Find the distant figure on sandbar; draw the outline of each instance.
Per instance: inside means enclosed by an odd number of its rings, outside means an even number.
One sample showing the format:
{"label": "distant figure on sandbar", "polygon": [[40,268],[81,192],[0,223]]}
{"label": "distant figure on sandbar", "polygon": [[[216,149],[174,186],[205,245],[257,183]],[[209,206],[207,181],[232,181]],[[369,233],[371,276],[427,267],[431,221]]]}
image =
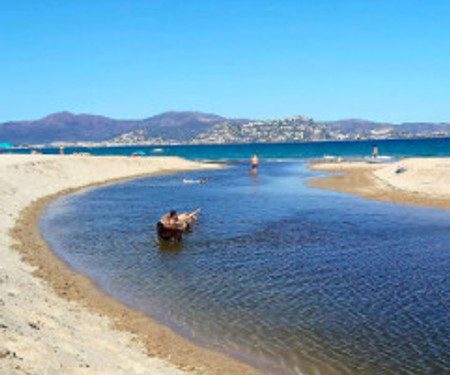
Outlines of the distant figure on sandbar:
{"label": "distant figure on sandbar", "polygon": [[251,170],[248,172],[256,175],[259,164],[259,160],[256,154],[255,153],[251,159]]}
{"label": "distant figure on sandbar", "polygon": [[372,154],[372,158],[374,158],[374,159],[378,157],[378,148],[375,144],[373,147]]}

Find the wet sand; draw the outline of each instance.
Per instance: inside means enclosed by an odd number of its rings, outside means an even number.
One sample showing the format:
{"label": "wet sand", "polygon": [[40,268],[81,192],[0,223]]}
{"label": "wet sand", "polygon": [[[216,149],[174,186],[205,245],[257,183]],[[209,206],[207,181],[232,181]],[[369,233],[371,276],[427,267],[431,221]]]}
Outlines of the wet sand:
{"label": "wet sand", "polygon": [[121,304],[100,291],[88,278],[74,272],[49,249],[38,228],[38,220],[48,203],[62,194],[68,194],[78,189],[153,174],[169,173],[177,171],[218,168],[217,165],[196,163],[173,157],[137,158],[115,157],[18,155],[0,155],[0,215],[1,219],[0,230],[0,363],[0,373],[11,374],[150,374],[171,375],[194,374],[258,374],[256,370],[224,355],[198,347],[152,319]]}
{"label": "wet sand", "polygon": [[311,164],[310,169],[316,171],[334,172],[330,175],[310,180],[309,184],[314,187],[359,195],[369,199],[405,204],[431,207],[443,209],[450,209],[450,158],[410,158],[394,163],[339,162],[320,162]]}

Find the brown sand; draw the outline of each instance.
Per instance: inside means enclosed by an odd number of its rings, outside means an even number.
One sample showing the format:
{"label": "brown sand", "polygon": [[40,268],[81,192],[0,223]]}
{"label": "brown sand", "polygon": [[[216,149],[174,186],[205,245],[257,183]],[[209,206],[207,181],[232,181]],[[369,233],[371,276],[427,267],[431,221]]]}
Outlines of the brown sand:
{"label": "brown sand", "polygon": [[[3,189],[10,197],[2,203],[9,207],[0,214],[13,220],[21,206],[25,206],[14,226],[8,224],[13,241],[0,241],[0,254],[5,256],[5,263],[0,266],[0,374],[83,374],[88,373],[115,374],[145,374],[178,375],[187,374],[257,374],[256,370],[224,355],[198,347],[152,319],[123,305],[100,291],[89,279],[73,271],[51,251],[41,235],[37,223],[41,214],[49,202],[62,194],[67,194],[84,187],[146,174],[217,167],[212,165],[202,165],[177,158],[143,158],[137,162],[130,158],[100,158],[88,157],[80,158],[64,156],[46,157],[18,157],[0,161]],[[25,182],[27,187],[37,184],[31,199],[21,189],[20,184]],[[81,181],[73,175],[81,172],[90,176]],[[18,249],[22,260],[16,259],[10,248]],[[59,186],[43,190],[45,183]],[[106,173],[112,169],[116,169],[114,173]],[[30,273],[39,279],[29,277]],[[62,180],[70,180],[58,185]]]}
{"label": "brown sand", "polygon": [[[443,209],[450,209],[450,158],[412,158],[389,164],[373,164],[361,162],[323,163],[314,163],[310,165],[310,169],[317,171],[339,172],[328,176],[310,180],[309,184],[314,187],[359,195],[368,199],[413,205],[433,207]],[[405,170],[398,174],[401,167]]]}

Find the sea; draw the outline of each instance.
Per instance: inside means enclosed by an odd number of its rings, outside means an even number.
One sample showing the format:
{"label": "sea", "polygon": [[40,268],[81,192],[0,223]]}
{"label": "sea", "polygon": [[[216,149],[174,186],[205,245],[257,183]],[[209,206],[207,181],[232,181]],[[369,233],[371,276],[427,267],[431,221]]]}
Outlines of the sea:
{"label": "sea", "polygon": [[[65,147],[64,154],[81,153],[89,153],[96,156],[107,155],[123,155],[128,156],[134,153],[143,154],[147,156],[180,156],[188,159],[221,161],[234,160],[248,160],[255,152],[261,158],[270,160],[283,159],[299,159],[306,160],[320,158],[327,156],[333,156],[345,158],[362,158],[370,156],[374,145],[379,148],[380,154],[398,158],[413,157],[448,156],[450,152],[450,138],[430,138],[428,139],[394,140],[360,141],[345,141],[294,143],[259,144],[215,145],[195,145],[141,146],[93,147]],[[50,147],[34,148],[45,154],[60,154],[60,148]],[[6,151],[13,153],[30,153],[30,148],[24,147]]]}
{"label": "sea", "polygon": [[[145,156],[174,155],[189,159],[224,163],[226,169],[189,172],[141,178],[79,191],[52,201],[39,223],[43,234],[55,252],[75,270],[90,277],[100,289],[134,309],[150,316],[197,344],[229,355],[252,365],[268,375],[365,374],[428,374],[450,374],[450,211],[366,200],[360,197],[310,187],[307,180],[326,175],[306,168],[311,160],[333,157],[358,160],[370,156],[374,141],[288,144],[129,147],[85,149],[65,149],[65,153],[86,152],[97,155],[130,155],[139,151]],[[450,156],[450,139],[376,141],[379,152],[388,163],[407,157]],[[168,246],[157,241],[155,223],[169,210],[192,211],[198,208],[202,210],[192,232],[184,236],[181,244]],[[249,175],[249,159],[255,152],[262,162],[257,175]],[[206,177],[206,184],[183,183],[184,179],[195,180]],[[59,153],[59,149],[43,149],[44,153]]]}

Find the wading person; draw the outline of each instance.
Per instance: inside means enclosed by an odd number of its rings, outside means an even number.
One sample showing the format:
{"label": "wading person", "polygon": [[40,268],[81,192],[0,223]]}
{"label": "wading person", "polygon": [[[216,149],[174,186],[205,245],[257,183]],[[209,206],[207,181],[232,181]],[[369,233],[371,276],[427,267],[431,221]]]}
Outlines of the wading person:
{"label": "wading person", "polygon": [[250,173],[252,173],[256,174],[259,164],[259,160],[256,154],[255,153],[251,159],[251,168]]}

